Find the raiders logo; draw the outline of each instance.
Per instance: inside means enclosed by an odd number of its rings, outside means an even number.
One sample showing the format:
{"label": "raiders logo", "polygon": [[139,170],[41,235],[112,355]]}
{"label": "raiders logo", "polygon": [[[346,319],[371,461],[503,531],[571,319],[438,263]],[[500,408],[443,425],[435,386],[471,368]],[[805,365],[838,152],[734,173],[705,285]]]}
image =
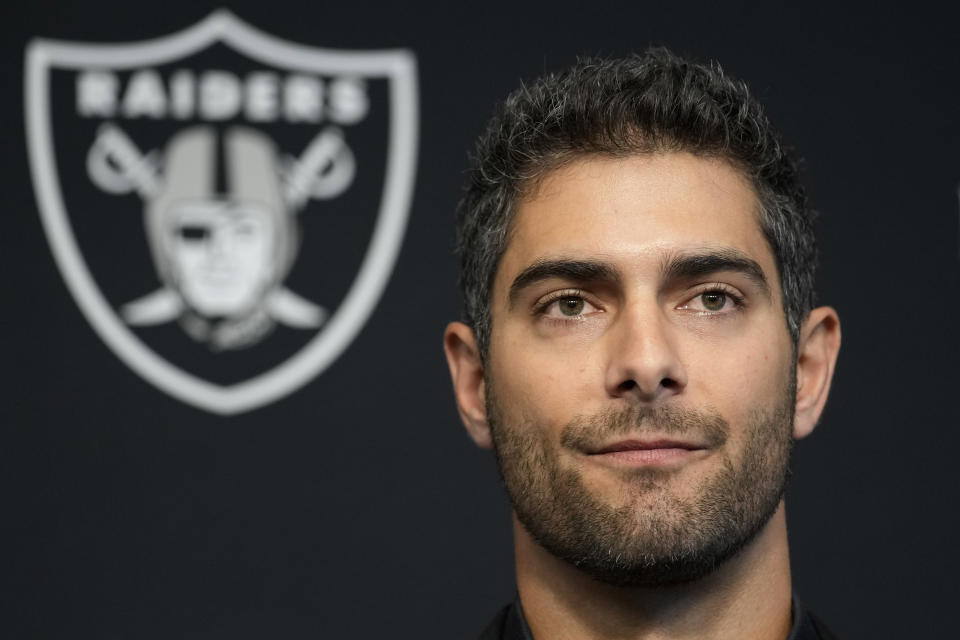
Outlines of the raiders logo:
{"label": "raiders logo", "polygon": [[28,45],[26,68],[26,111],[31,167],[43,224],[59,269],[79,307],[105,343],[138,374],[172,396],[200,408],[223,415],[245,411],[279,399],[319,374],[346,349],[372,312],[388,280],[402,243],[413,187],[418,126],[415,62],[408,51],[338,51],[287,43],[252,28],[224,10],[175,35],[135,44],[87,44],[37,40]]}

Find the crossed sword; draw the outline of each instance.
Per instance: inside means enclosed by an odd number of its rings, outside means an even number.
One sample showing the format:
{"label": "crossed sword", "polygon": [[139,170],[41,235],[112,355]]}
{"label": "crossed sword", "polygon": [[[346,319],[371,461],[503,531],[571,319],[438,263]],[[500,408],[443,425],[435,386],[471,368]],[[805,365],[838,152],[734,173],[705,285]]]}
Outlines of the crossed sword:
{"label": "crossed sword", "polygon": [[[331,126],[317,134],[298,159],[286,156],[282,164],[283,196],[289,211],[297,212],[311,199],[330,199],[342,193],[352,181],[355,171],[355,160],[339,129]],[[98,187],[109,193],[120,195],[136,191],[145,201],[159,196],[162,178],[158,151],[154,150],[144,154],[118,126],[107,123],[102,125],[88,155],[87,166],[90,177]],[[272,319],[287,326],[307,329],[321,327],[328,314],[326,309],[279,285],[267,294],[263,306]],[[184,309],[182,297],[174,290],[167,286],[122,306],[121,315],[128,324],[135,326],[149,326],[169,322],[180,316]]]}

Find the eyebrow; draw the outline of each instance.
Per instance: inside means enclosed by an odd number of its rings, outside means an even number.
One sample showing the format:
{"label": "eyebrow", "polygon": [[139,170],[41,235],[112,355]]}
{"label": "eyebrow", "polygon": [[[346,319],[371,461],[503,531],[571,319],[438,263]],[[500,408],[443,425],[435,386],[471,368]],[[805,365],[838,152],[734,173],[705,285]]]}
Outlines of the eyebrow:
{"label": "eyebrow", "polygon": [[[728,271],[741,273],[754,283],[767,298],[771,297],[770,285],[762,268],[757,262],[738,250],[730,248],[703,251],[705,252],[675,254],[666,259],[661,267],[663,280],[689,279],[706,276],[717,272]],[[599,261],[556,258],[538,260],[523,270],[512,282],[509,292],[509,303],[512,307],[523,290],[532,285],[552,278],[556,278],[580,282],[606,282],[616,285],[622,281],[619,272],[607,263]]]}
{"label": "eyebrow", "polygon": [[730,248],[723,248],[699,253],[684,253],[671,256],[662,264],[662,273],[665,280],[678,279],[687,279],[700,277],[723,271],[731,271],[743,274],[757,286],[768,299],[771,295],[770,285],[762,268],[757,262],[738,250]]}
{"label": "eyebrow", "polygon": [[599,282],[603,281],[618,284],[621,279],[619,273],[610,265],[600,261],[567,259],[559,258],[557,259],[542,259],[535,262],[526,268],[513,280],[509,292],[509,300],[511,307],[524,289],[536,283],[553,278],[557,278],[580,282]]}

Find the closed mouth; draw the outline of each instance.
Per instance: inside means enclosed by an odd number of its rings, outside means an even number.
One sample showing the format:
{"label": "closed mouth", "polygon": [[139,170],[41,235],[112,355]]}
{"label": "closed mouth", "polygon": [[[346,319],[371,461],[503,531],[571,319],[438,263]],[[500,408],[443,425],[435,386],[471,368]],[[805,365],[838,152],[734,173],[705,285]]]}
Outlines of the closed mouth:
{"label": "closed mouth", "polygon": [[642,440],[630,439],[619,441],[586,451],[590,455],[599,455],[622,452],[633,451],[647,451],[669,449],[676,450],[678,449],[692,451],[704,449],[707,447],[695,443],[665,439],[649,440]]}

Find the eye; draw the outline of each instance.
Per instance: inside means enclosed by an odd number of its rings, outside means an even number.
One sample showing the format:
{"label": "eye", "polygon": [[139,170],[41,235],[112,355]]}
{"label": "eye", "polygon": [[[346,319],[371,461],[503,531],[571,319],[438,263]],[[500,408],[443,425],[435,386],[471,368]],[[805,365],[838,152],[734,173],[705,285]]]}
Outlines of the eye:
{"label": "eye", "polygon": [[180,236],[183,240],[190,242],[199,242],[207,240],[211,234],[211,231],[208,227],[200,225],[182,225],[176,229],[175,233]]}
{"label": "eye", "polygon": [[712,291],[710,292],[706,292],[700,295],[700,298],[704,307],[711,311],[718,311],[722,310],[727,301],[727,295],[722,292]]}
{"label": "eye", "polygon": [[597,311],[596,307],[586,300],[584,296],[577,291],[561,291],[549,296],[540,303],[537,308],[537,313],[545,317],[557,319],[576,318]]}
{"label": "eye", "polygon": [[234,231],[235,235],[240,236],[245,236],[249,237],[255,235],[256,231],[255,225],[249,222],[242,222],[234,227]]}
{"label": "eye", "polygon": [[565,316],[576,316],[582,313],[586,303],[582,298],[568,297],[557,300],[557,307],[560,313]]}
{"label": "eye", "polygon": [[678,308],[701,313],[705,315],[711,315],[728,313],[739,310],[744,307],[743,297],[725,285],[714,284],[703,290]]}

